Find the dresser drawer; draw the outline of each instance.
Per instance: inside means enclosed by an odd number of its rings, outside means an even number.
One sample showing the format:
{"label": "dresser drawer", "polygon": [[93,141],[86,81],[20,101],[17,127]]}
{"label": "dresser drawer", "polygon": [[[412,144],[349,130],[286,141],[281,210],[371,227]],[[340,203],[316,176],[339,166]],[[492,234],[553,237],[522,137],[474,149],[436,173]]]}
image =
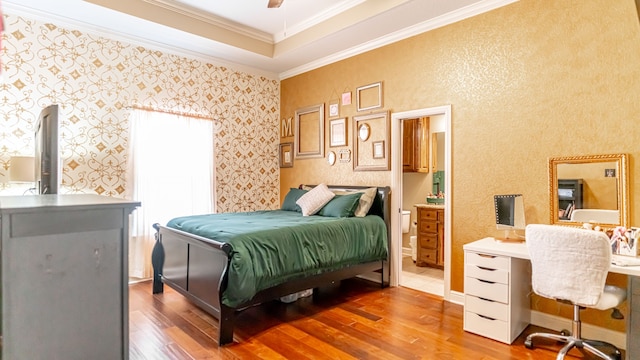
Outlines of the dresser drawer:
{"label": "dresser drawer", "polygon": [[465,277],[464,288],[465,294],[473,295],[479,297],[508,304],[508,300],[509,286],[506,284],[482,281],[472,277]]}
{"label": "dresser drawer", "polygon": [[433,249],[421,249],[419,253],[419,259],[417,260],[431,264],[436,264],[437,262],[437,250]]}
{"label": "dresser drawer", "polygon": [[426,221],[422,220],[418,222],[419,226],[419,227],[418,231],[424,233],[434,233],[434,234],[438,232],[438,223],[434,221]]}
{"label": "dresser drawer", "polygon": [[423,248],[430,249],[437,249],[438,245],[438,235],[436,234],[420,234],[419,237],[420,246]]}
{"label": "dresser drawer", "polygon": [[498,269],[509,270],[509,258],[501,256],[491,255],[467,251],[465,254],[465,260],[466,264],[478,265],[479,266],[491,269]]}
{"label": "dresser drawer", "polygon": [[507,343],[510,343],[509,334],[509,327],[507,322],[480,315],[469,311],[465,311],[464,318],[464,330],[471,332],[496,340]]}
{"label": "dresser drawer", "polygon": [[489,300],[469,295],[465,295],[465,305],[464,310],[488,317],[494,319],[500,320],[505,322],[509,320],[509,305],[504,303]]}
{"label": "dresser drawer", "polygon": [[436,222],[440,220],[442,220],[439,215],[441,212],[437,210],[431,209],[425,209],[421,208],[418,212],[418,216],[419,220],[433,221]]}
{"label": "dresser drawer", "polygon": [[505,284],[509,284],[509,273],[507,270],[499,269],[493,269],[471,264],[467,264],[465,267],[465,276],[475,278],[480,280],[484,280],[494,282]]}

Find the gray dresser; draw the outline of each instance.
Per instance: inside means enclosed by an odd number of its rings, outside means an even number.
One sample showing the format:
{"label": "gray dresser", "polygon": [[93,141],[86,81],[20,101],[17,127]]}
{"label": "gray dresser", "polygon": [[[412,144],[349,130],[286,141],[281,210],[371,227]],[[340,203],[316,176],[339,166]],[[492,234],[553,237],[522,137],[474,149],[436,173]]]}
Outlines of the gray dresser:
{"label": "gray dresser", "polygon": [[129,215],[141,203],[94,195],[37,195],[33,196],[0,196],[0,256],[2,316],[2,359],[97,359],[128,359],[128,251]]}

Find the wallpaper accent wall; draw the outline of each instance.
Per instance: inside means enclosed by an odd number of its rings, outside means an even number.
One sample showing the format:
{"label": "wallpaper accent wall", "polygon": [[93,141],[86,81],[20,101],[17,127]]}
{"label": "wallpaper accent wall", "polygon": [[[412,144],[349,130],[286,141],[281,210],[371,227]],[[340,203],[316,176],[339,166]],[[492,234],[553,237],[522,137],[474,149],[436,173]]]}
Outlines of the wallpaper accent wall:
{"label": "wallpaper accent wall", "polygon": [[[166,53],[83,32],[4,13],[5,29],[2,40],[2,72],[0,106],[0,192],[11,185],[7,184],[10,156],[34,154],[33,133],[36,119],[43,107],[56,103],[60,104],[64,193],[94,193],[123,198],[127,187],[124,175],[127,160],[128,118],[132,105],[169,110],[212,119],[216,122],[216,207],[219,212],[279,208],[278,128],[279,108],[279,81],[184,57]],[[171,171],[171,164],[167,164],[167,171]]]}

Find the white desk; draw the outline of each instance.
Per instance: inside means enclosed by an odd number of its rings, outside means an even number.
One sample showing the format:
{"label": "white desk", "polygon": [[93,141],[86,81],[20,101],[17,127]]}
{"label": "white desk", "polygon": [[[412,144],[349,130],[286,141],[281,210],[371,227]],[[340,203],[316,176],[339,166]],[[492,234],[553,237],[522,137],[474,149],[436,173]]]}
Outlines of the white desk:
{"label": "white desk", "polygon": [[[628,305],[629,313],[627,316],[627,336],[626,359],[640,359],[640,345],[638,341],[633,342],[633,337],[628,334],[638,334],[640,331],[640,316],[632,317],[632,313],[640,311],[640,266],[617,266],[612,264],[608,272],[630,275],[628,278]],[[525,243],[499,242],[493,238],[489,237],[464,245],[465,257],[468,252],[507,257],[509,258],[529,260],[530,258]]]}

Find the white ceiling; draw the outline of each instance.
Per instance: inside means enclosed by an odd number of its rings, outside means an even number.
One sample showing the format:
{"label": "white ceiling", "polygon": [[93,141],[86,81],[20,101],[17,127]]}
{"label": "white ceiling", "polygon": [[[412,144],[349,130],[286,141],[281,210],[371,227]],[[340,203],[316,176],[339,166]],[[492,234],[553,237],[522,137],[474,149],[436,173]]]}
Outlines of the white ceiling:
{"label": "white ceiling", "polygon": [[[506,5],[518,0],[285,0],[279,9],[267,9],[268,0],[2,0],[3,12],[101,33],[112,38],[185,55],[190,55],[212,62],[239,66],[274,77],[286,78],[398,40]],[[6,31],[12,31],[8,23]]]}

